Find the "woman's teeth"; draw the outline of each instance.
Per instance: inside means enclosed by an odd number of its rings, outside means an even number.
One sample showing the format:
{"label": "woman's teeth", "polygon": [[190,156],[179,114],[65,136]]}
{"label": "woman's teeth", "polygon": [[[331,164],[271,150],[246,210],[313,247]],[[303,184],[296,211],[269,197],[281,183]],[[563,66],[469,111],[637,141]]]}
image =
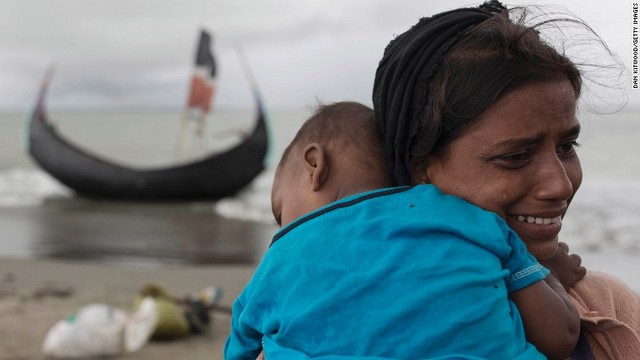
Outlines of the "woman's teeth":
{"label": "woman's teeth", "polygon": [[525,216],[519,215],[517,218],[517,220],[522,222],[533,223],[542,225],[546,225],[554,223],[560,223],[561,221],[561,216],[554,217],[552,218],[546,218],[529,216]]}

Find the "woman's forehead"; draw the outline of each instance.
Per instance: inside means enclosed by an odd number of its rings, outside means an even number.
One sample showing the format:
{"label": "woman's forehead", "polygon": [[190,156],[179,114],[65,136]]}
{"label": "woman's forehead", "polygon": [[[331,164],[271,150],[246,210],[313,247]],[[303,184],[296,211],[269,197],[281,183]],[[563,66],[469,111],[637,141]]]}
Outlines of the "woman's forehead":
{"label": "woman's forehead", "polygon": [[469,126],[467,133],[483,134],[497,136],[502,135],[506,137],[515,136],[519,134],[546,133],[555,131],[560,132],[569,131],[580,124],[575,116],[576,108],[576,98],[572,86],[568,80],[551,81],[539,82],[523,86],[511,91],[498,99]]}

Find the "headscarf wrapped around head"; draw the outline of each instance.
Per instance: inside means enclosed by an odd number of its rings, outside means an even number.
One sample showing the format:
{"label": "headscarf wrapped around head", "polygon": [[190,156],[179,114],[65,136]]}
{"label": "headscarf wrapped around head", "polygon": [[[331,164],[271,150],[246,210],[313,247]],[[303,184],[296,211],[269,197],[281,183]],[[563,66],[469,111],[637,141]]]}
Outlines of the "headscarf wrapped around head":
{"label": "headscarf wrapped around head", "polygon": [[[429,94],[429,84],[438,70],[447,51],[466,31],[488,19],[506,8],[496,0],[492,0],[476,8],[463,8],[441,13],[427,18],[423,18],[413,27],[390,42],[386,49],[376,72],[373,93],[373,101],[376,121],[384,137],[385,154],[395,182],[399,185],[410,185],[409,159],[412,143],[418,134],[419,129],[425,125],[420,123],[420,118],[433,103],[433,94]],[[425,129],[425,131],[439,131],[439,128]]]}

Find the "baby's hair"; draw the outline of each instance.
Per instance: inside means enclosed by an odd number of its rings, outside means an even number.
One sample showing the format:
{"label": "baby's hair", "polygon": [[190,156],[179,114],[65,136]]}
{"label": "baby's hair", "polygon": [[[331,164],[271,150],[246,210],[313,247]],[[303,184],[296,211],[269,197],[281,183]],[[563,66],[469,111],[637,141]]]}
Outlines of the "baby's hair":
{"label": "baby's hair", "polygon": [[318,143],[328,148],[337,149],[342,153],[349,151],[356,151],[359,158],[366,159],[373,157],[382,157],[382,140],[381,135],[373,118],[373,110],[369,107],[354,101],[342,101],[324,105],[319,105],[311,116],[301,127],[292,141],[282,155],[281,163],[285,162],[289,154],[293,149],[313,143]]}

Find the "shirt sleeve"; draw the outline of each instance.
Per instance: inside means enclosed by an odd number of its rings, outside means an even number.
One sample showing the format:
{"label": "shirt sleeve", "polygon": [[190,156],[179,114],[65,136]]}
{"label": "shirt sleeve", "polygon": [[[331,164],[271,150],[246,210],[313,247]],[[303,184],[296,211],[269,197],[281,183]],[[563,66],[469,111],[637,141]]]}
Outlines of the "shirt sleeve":
{"label": "shirt sleeve", "polygon": [[255,360],[262,350],[262,335],[256,330],[246,324],[242,321],[245,308],[242,303],[242,296],[234,302],[232,311],[231,328],[230,334],[225,344],[224,353],[224,359],[229,360]]}
{"label": "shirt sleeve", "polygon": [[544,267],[537,261],[533,255],[528,252],[525,245],[515,232],[510,229],[507,233],[507,242],[511,249],[509,256],[503,260],[503,266],[510,272],[506,279],[507,292],[511,293],[520,290],[546,278],[550,271]]}

